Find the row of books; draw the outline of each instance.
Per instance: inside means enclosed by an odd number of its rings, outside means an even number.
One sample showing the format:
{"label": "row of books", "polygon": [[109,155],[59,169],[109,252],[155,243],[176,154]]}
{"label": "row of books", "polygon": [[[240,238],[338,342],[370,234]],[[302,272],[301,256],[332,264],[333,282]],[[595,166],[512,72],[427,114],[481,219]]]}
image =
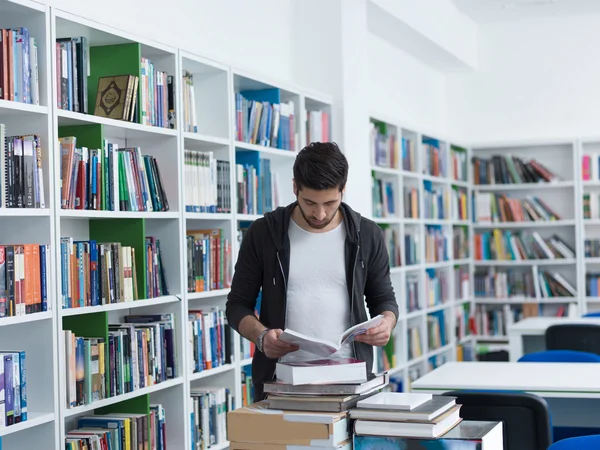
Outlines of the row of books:
{"label": "row of books", "polygon": [[433,351],[441,348],[449,344],[448,328],[446,326],[446,320],[445,311],[437,311],[427,314],[428,347],[429,351]]}
{"label": "row of books", "polygon": [[458,299],[465,300],[471,298],[471,291],[470,274],[468,266],[461,266],[454,269],[454,283],[455,291],[454,295],[455,299],[460,300]]}
{"label": "row of books", "polygon": [[169,205],[156,157],[148,155],[142,155],[140,147],[128,148],[119,148],[118,145],[104,140],[102,149],[90,149],[84,146],[77,148],[77,138],[73,136],[59,138],[61,157],[61,209],[72,209],[126,211],[169,211]]}
{"label": "row of books", "polygon": [[413,219],[419,219],[420,208],[419,201],[419,191],[417,187],[405,186],[403,187],[404,194],[404,218]]}
{"label": "row of books", "polygon": [[448,261],[449,257],[449,246],[448,237],[445,231],[440,226],[425,226],[425,262],[430,263]]}
{"label": "row of books", "polygon": [[584,241],[584,256],[587,258],[595,258],[600,257],[600,239],[596,238],[586,238]]}
{"label": "row of books", "polygon": [[373,216],[381,218],[390,217],[395,217],[397,213],[395,204],[396,202],[393,182],[378,178],[374,174],[372,181]]}
{"label": "row of books", "polygon": [[585,276],[585,282],[586,296],[596,298],[600,297],[600,274],[595,272],[588,272]]}
{"label": "row of books", "polygon": [[384,241],[388,252],[389,260],[390,267],[399,267],[402,265],[401,258],[401,249],[400,245],[399,234],[397,230],[393,228],[387,227],[383,228],[384,237]]}
{"label": "row of books", "polygon": [[38,52],[36,39],[27,27],[18,27],[11,29],[0,29],[0,99],[30,104],[40,105],[39,85]]}
{"label": "row of books", "polygon": [[398,138],[395,133],[391,128],[380,122],[370,121],[370,153],[373,167],[392,168],[398,168],[400,160],[399,157],[399,147]]}
{"label": "row of books", "polygon": [[271,100],[271,92],[265,92],[261,90],[235,92],[235,109],[236,113],[235,134],[237,141],[285,150],[296,151],[298,141],[296,129],[295,106],[293,101],[283,102]]}
{"label": "row of books", "polygon": [[473,180],[476,185],[513,184],[530,183],[541,183],[552,182],[558,180],[558,176],[534,158],[526,162],[522,158],[511,155],[494,155],[488,158],[476,157],[472,157],[473,171]]}
{"label": "row of books", "polygon": [[0,317],[11,317],[51,310],[51,303],[49,293],[49,287],[50,253],[49,246],[45,244],[19,244],[9,245],[0,245]]}
{"label": "row of books", "polygon": [[526,231],[518,232],[513,232],[509,230],[503,230],[495,229],[491,231],[476,233],[474,241],[475,260],[480,261],[505,261],[510,260],[514,261],[525,260],[556,259],[570,259],[575,258],[575,251],[559,235],[553,235],[547,238],[542,238],[537,231],[531,232]]}
{"label": "row of books", "polygon": [[260,159],[258,165],[251,163],[240,163],[236,164],[237,210],[237,214],[257,214],[261,215],[272,210],[281,204],[281,198],[278,172],[271,170],[270,159]]}
{"label": "row of books", "polygon": [[451,192],[451,203],[452,207],[451,216],[451,220],[460,220],[465,221],[469,219],[468,210],[468,202],[467,193],[465,189],[454,188]]}
{"label": "row of books", "polygon": [[219,367],[232,362],[233,349],[231,340],[232,336],[232,331],[225,319],[224,311],[215,306],[204,310],[189,310],[187,326],[188,330],[189,349],[190,353],[188,357],[192,365],[192,372],[197,373]]}
{"label": "row of books", "polygon": [[56,40],[55,45],[55,55],[57,71],[56,90],[57,88],[57,108],[64,110],[78,112],[86,114],[89,112],[88,95],[88,80],[90,63],[89,42],[86,36],[62,38]]}
{"label": "row of books", "polygon": [[448,172],[448,158],[446,150],[446,143],[433,139],[423,138],[422,148],[423,160],[423,167],[422,169],[423,173],[429,176],[440,177],[446,177]]}
{"label": "row of books", "polygon": [[28,421],[27,374],[26,361],[27,359],[25,351],[0,351],[0,429]]}
{"label": "row of books", "polygon": [[29,135],[7,136],[7,129],[5,124],[0,123],[0,207],[13,208],[45,208],[45,192],[42,150],[40,136],[36,135]]}
{"label": "row of books", "polygon": [[228,389],[223,387],[217,387],[207,386],[199,388],[192,388],[190,392],[191,428],[191,437],[192,449],[208,449],[225,444],[227,440],[227,414],[234,410],[234,397]]}
{"label": "row of books", "polygon": [[406,305],[406,312],[409,313],[416,311],[421,310],[423,306],[422,305],[420,291],[420,279],[419,274],[415,273],[407,273],[405,281]]}
{"label": "row of books", "polygon": [[405,263],[407,266],[411,265],[415,265],[420,263],[420,250],[421,252],[420,244],[420,231],[415,228],[411,229],[405,229],[404,242]]}
{"label": "row of books", "polygon": [[188,293],[203,292],[227,288],[231,286],[233,259],[231,241],[224,236],[224,230],[218,229],[207,229],[205,230],[188,230],[186,235],[187,257]]}
{"label": "row of books", "polygon": [[510,198],[504,194],[499,194],[476,192],[474,195],[474,215],[476,222],[481,223],[518,222],[545,221],[553,221],[562,219],[561,215],[555,212],[545,201],[538,197],[529,195],[525,198]]}
{"label": "row of books", "polygon": [[149,407],[149,413],[131,413],[124,411],[100,413],[96,411],[93,415],[85,415],[78,417],[74,425],[67,429],[65,437],[65,450],[97,449],[126,450],[140,449],[157,450],[167,450],[166,415],[165,407],[161,404],[151,403]]}
{"label": "row of books", "polygon": [[458,260],[465,259],[469,257],[469,241],[468,228],[465,226],[457,226],[452,228],[453,244],[453,258]]}
{"label": "row of books", "polygon": [[182,128],[183,132],[198,133],[198,121],[196,109],[196,99],[194,83],[194,74],[184,69],[182,76],[181,90],[182,90]]}
{"label": "row of books", "polygon": [[468,178],[468,159],[466,150],[464,149],[453,146],[451,146],[450,153],[450,158],[451,176],[453,180],[462,181],[466,182]]}
{"label": "row of books", "polygon": [[582,156],[581,165],[582,163],[582,180],[585,182],[596,181],[600,181],[600,160],[599,156],[597,152],[591,152],[587,149]]}
{"label": "row of books", "polygon": [[413,323],[409,323],[407,326],[407,350],[408,360],[410,361],[416,358],[423,356],[423,344],[421,336],[421,328],[419,324]]}
{"label": "row of books", "polygon": [[488,271],[476,271],[474,275],[474,294],[476,298],[493,298],[500,299],[521,298],[526,299],[528,298],[535,299],[536,295],[535,290],[535,282],[532,271],[514,270],[499,271],[492,269]]}
{"label": "row of books", "polygon": [[587,192],[582,195],[583,209],[583,220],[589,220],[600,219],[600,193],[596,192]]}
{"label": "row of books", "polygon": [[[61,297],[63,309],[113,304],[169,295],[169,291],[159,238],[146,237],[143,253],[137,255],[133,246],[124,245],[119,242],[99,242],[95,240],[76,240],[71,237],[62,237],[61,242]],[[139,267],[145,267],[143,274],[144,291],[139,292]]]}
{"label": "row of books", "polygon": [[306,111],[306,143],[317,142],[330,142],[330,114],[325,111]]}
{"label": "row of books", "polygon": [[68,329],[63,330],[66,367],[66,408],[72,408],[83,405],[89,405],[102,400],[131,392],[178,377],[175,326],[174,314],[162,314],[160,315],[126,315],[123,323],[108,324],[108,341],[103,337],[83,337]]}
{"label": "row of books", "polygon": [[446,270],[438,270],[430,269],[426,271],[425,280],[425,306],[429,308],[446,303],[449,299],[450,295],[450,287],[449,272]]}
{"label": "row of books", "polygon": [[184,172],[185,206],[186,212],[215,213],[231,213],[231,174],[229,161],[221,160],[214,157],[214,153],[185,149],[184,154]]}
{"label": "row of books", "polygon": [[446,218],[448,213],[447,208],[450,199],[448,191],[443,187],[438,185],[434,185],[429,181],[424,181],[423,202],[423,217],[427,219],[440,219],[442,220]]}

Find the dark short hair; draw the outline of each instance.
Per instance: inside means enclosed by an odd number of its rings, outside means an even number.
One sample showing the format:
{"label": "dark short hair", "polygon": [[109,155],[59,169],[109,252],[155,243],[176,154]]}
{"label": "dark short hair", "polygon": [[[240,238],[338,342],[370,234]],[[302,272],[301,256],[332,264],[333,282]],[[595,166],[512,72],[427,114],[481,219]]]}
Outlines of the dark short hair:
{"label": "dark short hair", "polygon": [[332,142],[312,142],[301,150],[297,156],[293,168],[293,174],[296,185],[300,191],[303,187],[316,190],[324,190],[334,188],[338,188],[341,192],[346,185],[348,174],[348,162],[345,156],[341,151],[336,143]]}

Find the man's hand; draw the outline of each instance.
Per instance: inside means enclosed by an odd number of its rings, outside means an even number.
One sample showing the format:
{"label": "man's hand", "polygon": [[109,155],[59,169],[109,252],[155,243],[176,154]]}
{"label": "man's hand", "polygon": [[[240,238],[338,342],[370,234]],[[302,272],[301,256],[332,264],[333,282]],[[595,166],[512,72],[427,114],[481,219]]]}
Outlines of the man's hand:
{"label": "man's hand", "polygon": [[270,331],[263,337],[263,352],[268,358],[275,359],[279,358],[291,352],[297,351],[300,348],[296,345],[290,344],[279,340],[278,337],[284,332],[280,329],[275,329]]}
{"label": "man's hand", "polygon": [[392,334],[392,332],[396,324],[396,319],[394,314],[390,312],[386,312],[382,321],[378,326],[370,329],[365,333],[357,336],[354,340],[374,346],[382,347],[387,344]]}

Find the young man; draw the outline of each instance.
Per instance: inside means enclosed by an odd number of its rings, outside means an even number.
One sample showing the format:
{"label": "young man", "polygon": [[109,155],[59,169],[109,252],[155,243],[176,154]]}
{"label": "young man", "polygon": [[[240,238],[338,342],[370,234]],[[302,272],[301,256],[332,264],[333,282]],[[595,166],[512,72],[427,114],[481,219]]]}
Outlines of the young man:
{"label": "young man", "polygon": [[[342,201],[348,174],[348,161],[335,143],[311,143],[298,154],[293,167],[293,188],[297,201],[266,214],[250,226],[242,242],[226,307],[227,322],[245,338],[257,344],[252,366],[256,401],[263,399],[263,383],[274,378],[276,361],[316,359],[315,355],[303,354],[298,348],[277,339],[283,330],[288,328],[303,334],[336,342],[346,329],[368,319],[364,300],[372,317],[383,313],[384,319],[380,325],[357,338],[355,343],[343,348],[335,357],[352,357],[365,361],[370,373],[373,361],[373,346],[384,346],[389,340],[397,321],[398,309],[389,274],[389,258],[381,229],[374,222],[364,218]],[[254,313],[257,296],[262,287],[262,298],[258,321]]]}

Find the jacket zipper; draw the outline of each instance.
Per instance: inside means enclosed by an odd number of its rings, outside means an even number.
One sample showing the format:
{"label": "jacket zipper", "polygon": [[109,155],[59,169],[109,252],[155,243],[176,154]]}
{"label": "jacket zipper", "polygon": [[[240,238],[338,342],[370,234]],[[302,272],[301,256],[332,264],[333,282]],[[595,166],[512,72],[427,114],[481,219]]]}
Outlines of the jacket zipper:
{"label": "jacket zipper", "polygon": [[284,283],[284,314],[284,330],[287,322],[287,283],[284,271],[283,270],[282,264],[280,258],[278,250],[276,254],[282,276]]}
{"label": "jacket zipper", "polygon": [[[351,302],[351,326],[354,326],[354,322],[353,318],[354,316],[353,310],[354,298],[354,289],[356,274],[355,275],[356,268],[356,264],[360,249],[360,245],[358,245],[356,253],[353,267],[352,278]],[[355,341],[354,340],[352,341],[354,353],[354,357],[357,358],[356,345]]]}

